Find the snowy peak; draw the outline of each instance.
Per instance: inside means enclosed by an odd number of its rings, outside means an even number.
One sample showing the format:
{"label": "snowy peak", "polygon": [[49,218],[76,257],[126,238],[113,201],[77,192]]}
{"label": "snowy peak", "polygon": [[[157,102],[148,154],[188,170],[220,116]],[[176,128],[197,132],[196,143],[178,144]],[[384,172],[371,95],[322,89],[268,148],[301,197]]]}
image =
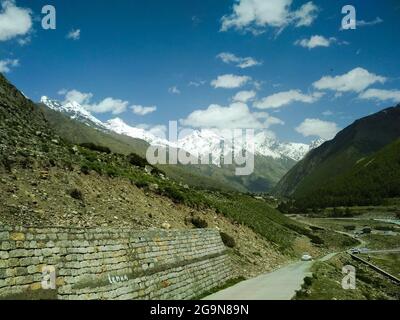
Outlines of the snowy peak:
{"label": "snowy peak", "polygon": [[77,120],[85,124],[102,130],[106,129],[103,123],[78,103],[74,101],[68,102],[63,104],[56,100],[52,100],[45,96],[41,97],[41,102],[49,108],[67,115],[72,119]]}
{"label": "snowy peak", "polygon": [[320,138],[318,139],[317,139],[311,142],[310,147],[310,151],[317,148],[322,145],[322,144],[326,142],[327,141],[321,138]]}
{"label": "snowy peak", "polygon": [[115,119],[108,120],[104,125],[107,129],[114,132],[118,134],[125,135],[137,139],[143,140],[147,142],[152,145],[161,146],[165,146],[170,145],[168,141],[164,139],[159,138],[145,130],[145,129],[133,127],[125,123],[122,119],[118,118],[113,118]]}
{"label": "snowy peak", "polygon": [[[92,115],[91,113],[78,103],[74,101],[62,103],[43,96],[40,101],[51,109],[65,114],[71,118],[102,131],[109,131],[128,136],[137,139],[143,140],[154,146],[171,147],[178,149],[182,149],[196,157],[207,155],[212,155],[212,160],[215,164],[219,163],[220,157],[229,152],[222,142],[224,139],[217,130],[195,130],[177,141],[169,141],[164,137],[159,137],[155,135],[148,130],[138,127],[133,127],[124,122],[121,118],[117,118],[111,119],[104,123]],[[283,143],[278,141],[266,132],[260,132],[255,135],[254,140],[255,154],[276,159],[291,159],[295,161],[301,161],[309,151],[318,147],[326,141],[322,139],[318,139],[314,141],[309,145],[301,143]],[[233,139],[235,153],[245,148],[245,139]]]}

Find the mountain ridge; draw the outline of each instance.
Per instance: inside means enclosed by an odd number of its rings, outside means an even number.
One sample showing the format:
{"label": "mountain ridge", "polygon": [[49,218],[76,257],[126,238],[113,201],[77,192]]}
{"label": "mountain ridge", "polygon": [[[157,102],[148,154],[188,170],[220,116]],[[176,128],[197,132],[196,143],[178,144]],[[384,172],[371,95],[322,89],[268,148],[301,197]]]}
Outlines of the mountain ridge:
{"label": "mountain ridge", "polygon": [[400,137],[400,103],[398,105],[384,109],[376,113],[357,120],[352,124],[339,132],[333,140],[325,142],[324,144],[310,152],[303,160],[298,163],[282,178],[273,191],[277,196],[292,197],[303,197],[310,194],[332,178],[338,175],[344,174],[353,168],[356,163],[366,157],[380,150]]}
{"label": "mountain ridge", "polygon": [[[175,142],[168,141],[167,139],[158,137],[142,128],[132,127],[119,118],[110,119],[104,123],[92,115],[91,113],[75,102],[71,102],[61,103],[55,100],[51,100],[46,96],[42,96],[41,102],[53,110],[64,113],[74,119],[92,126],[100,130],[108,130],[116,133],[126,135],[138,139],[144,140],[152,145],[182,149],[193,155],[200,156],[204,154],[216,155],[213,158],[213,163],[218,165],[219,155],[224,154],[220,146],[220,142],[224,138],[211,130],[194,130],[193,133],[182,138]],[[315,140],[309,145],[301,143],[287,142],[289,143],[282,143],[267,136],[264,132],[255,135],[255,146],[256,154],[276,159],[289,158],[297,162],[303,158],[308,152],[326,141],[319,139]]]}

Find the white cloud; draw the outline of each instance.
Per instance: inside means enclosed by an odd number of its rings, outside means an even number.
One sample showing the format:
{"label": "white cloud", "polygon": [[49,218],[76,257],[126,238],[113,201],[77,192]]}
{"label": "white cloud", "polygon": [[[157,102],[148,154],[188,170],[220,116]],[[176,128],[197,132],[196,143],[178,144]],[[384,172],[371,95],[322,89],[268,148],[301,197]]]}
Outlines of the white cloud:
{"label": "white cloud", "polygon": [[134,105],[130,107],[132,108],[133,113],[143,116],[154,112],[158,109],[157,108],[156,106],[145,107],[141,105]]}
{"label": "white cloud", "polygon": [[310,37],[310,39],[304,39],[295,41],[295,45],[298,45],[306,48],[311,49],[318,47],[329,47],[332,43],[336,42],[336,38],[331,37],[329,39],[319,35],[315,35]]}
{"label": "white cloud", "polygon": [[255,66],[261,65],[262,63],[251,57],[247,57],[245,58],[239,57],[231,53],[225,52],[224,52],[217,55],[217,58],[221,59],[224,63],[228,64],[233,63],[238,67],[242,69],[243,69]]}
{"label": "white cloud", "polygon": [[264,129],[274,124],[282,124],[283,122],[279,119],[270,116],[264,112],[256,113],[258,112],[252,113],[247,105],[241,102],[235,102],[226,107],[215,104],[210,105],[206,110],[197,110],[193,112],[185,119],[181,119],[180,123],[185,126],[196,128],[221,129],[244,129],[248,128],[257,129]]}
{"label": "white cloud", "polygon": [[254,103],[254,107],[261,109],[268,109],[279,108],[286,105],[290,104],[294,102],[313,103],[319,100],[324,94],[320,92],[316,92],[308,95],[303,93],[299,90],[288,90],[290,91],[281,92],[268,96]]}
{"label": "white cloud", "polygon": [[310,26],[317,17],[317,14],[319,10],[318,7],[311,2],[308,2],[300,7],[300,9],[299,9],[292,14],[293,18],[296,27],[306,26]]}
{"label": "white cloud", "polygon": [[89,111],[91,111],[97,113],[106,113],[110,112],[115,115],[118,114],[125,112],[129,102],[118,99],[113,99],[115,98],[108,97],[103,100],[99,103],[97,104],[93,104],[83,105],[83,107]]}
{"label": "white cloud", "polygon": [[12,67],[16,67],[19,66],[19,60],[17,59],[6,59],[4,60],[0,60],[0,72],[5,73],[6,73],[10,72]]}
{"label": "white cloud", "polygon": [[177,86],[174,86],[168,89],[168,91],[169,93],[174,94],[180,94],[181,92],[178,88]]}
{"label": "white cloud", "polygon": [[69,91],[61,90],[59,93],[63,94],[65,92],[65,99],[64,103],[69,102],[76,102],[80,104],[84,108],[89,111],[96,113],[106,113],[110,112],[115,115],[125,112],[129,102],[118,99],[113,99],[115,98],[108,97],[98,103],[90,103],[93,97],[93,93],[83,93],[77,90],[73,90]]}
{"label": "white cloud", "polygon": [[310,119],[308,118],[303,121],[295,130],[300,133],[305,137],[314,136],[322,138],[328,140],[332,139],[340,130],[336,123],[324,121],[319,119]]}
{"label": "white cloud", "polygon": [[322,111],[322,115],[329,117],[327,116],[331,116],[335,113],[331,112],[333,111],[327,110],[323,112]]}
{"label": "white cloud", "polygon": [[167,129],[168,131],[167,126],[163,125],[159,125],[141,124],[137,124],[139,125],[135,125],[135,127],[143,129],[156,136],[163,139],[166,139]]}
{"label": "white cloud", "polygon": [[19,36],[24,36],[30,31],[32,27],[32,23],[31,10],[29,9],[17,7],[14,0],[6,0],[1,3],[2,9],[0,13],[0,41],[6,41]]}
{"label": "white cloud", "polygon": [[371,21],[359,20],[357,22],[357,27],[371,26],[385,22],[379,17],[378,17],[376,18],[375,19]]}
{"label": "white cloud", "polygon": [[291,10],[292,0],[236,0],[234,5],[232,14],[222,17],[221,22],[222,22],[221,31],[226,31],[232,28],[242,31],[249,31],[257,34],[262,33],[266,27],[270,27],[282,29],[291,24],[293,24],[295,27],[308,26],[317,18],[318,8],[311,2],[306,3],[297,10]]}
{"label": "white cloud", "polygon": [[211,84],[214,88],[223,88],[230,89],[237,88],[241,87],[247,83],[251,80],[251,78],[247,76],[239,76],[231,74],[225,74],[227,75],[218,76],[218,78],[212,81]]}
{"label": "white cloud", "polygon": [[233,98],[233,101],[243,102],[245,103],[249,101],[254,99],[256,95],[256,92],[253,90],[249,91],[241,91],[236,94]]}
{"label": "white cloud", "polygon": [[381,101],[392,101],[396,103],[400,102],[400,90],[393,90],[373,89],[369,89],[364,92],[362,92],[359,96],[360,99],[373,99]]}
{"label": "white cloud", "polygon": [[72,29],[67,35],[67,39],[75,40],[79,40],[81,35],[81,30],[79,29],[75,29],[77,30]]}
{"label": "white cloud", "polygon": [[91,93],[83,93],[79,91],[74,89],[75,90],[68,91],[65,89],[63,89],[58,92],[58,93],[65,96],[65,101],[63,102],[76,102],[81,105],[89,103],[93,96],[93,94]]}
{"label": "white cloud", "polygon": [[207,82],[203,80],[200,81],[190,81],[188,85],[189,86],[199,87],[205,84]]}
{"label": "white cloud", "polygon": [[31,38],[30,36],[26,36],[28,37],[21,38],[17,40],[17,41],[20,46],[24,46],[30,43],[31,42]]}
{"label": "white cloud", "polygon": [[314,87],[320,90],[331,90],[341,92],[360,92],[364,90],[374,83],[384,83],[386,80],[386,78],[369,72],[369,71],[362,68],[358,67],[345,74],[338,76],[333,77],[331,76],[325,76],[313,84]]}

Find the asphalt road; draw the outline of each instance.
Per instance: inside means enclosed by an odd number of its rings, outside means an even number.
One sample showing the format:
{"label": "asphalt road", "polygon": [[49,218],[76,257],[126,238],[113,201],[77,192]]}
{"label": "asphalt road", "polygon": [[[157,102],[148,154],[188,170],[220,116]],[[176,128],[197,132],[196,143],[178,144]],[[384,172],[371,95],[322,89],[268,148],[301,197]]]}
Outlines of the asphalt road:
{"label": "asphalt road", "polygon": [[[270,273],[259,276],[239,283],[231,287],[218,292],[205,298],[204,300],[290,300],[295,295],[295,291],[301,288],[301,286],[305,277],[311,274],[309,270],[313,263],[312,261],[308,262],[299,261]],[[333,253],[321,259],[322,261],[328,260],[337,254]]]}

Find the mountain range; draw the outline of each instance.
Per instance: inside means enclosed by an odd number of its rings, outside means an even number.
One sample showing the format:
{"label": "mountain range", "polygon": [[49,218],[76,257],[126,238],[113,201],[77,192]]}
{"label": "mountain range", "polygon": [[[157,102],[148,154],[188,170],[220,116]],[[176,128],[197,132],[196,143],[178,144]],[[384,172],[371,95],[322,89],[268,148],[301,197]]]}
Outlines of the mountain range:
{"label": "mountain range", "polygon": [[[142,128],[130,126],[121,119],[117,118],[111,119],[106,122],[101,121],[95,117],[83,107],[76,102],[72,101],[63,103],[43,96],[40,101],[51,109],[67,115],[72,119],[79,121],[87,125],[102,131],[109,131],[145,141],[152,145],[177,148],[182,149],[193,155],[214,154],[222,154],[220,143],[223,138],[216,130],[193,130],[192,133],[177,141],[171,142],[152,133]],[[282,159],[287,158],[296,161],[300,160],[311,150],[326,142],[320,138],[314,141],[309,145],[301,143],[282,143],[271,137],[263,131],[255,135],[255,154],[276,159]]]}
{"label": "mountain range", "polygon": [[[281,143],[264,132],[257,133],[254,138],[255,169],[253,174],[246,176],[235,176],[235,166],[222,164],[220,160],[224,158],[223,137],[217,130],[192,130],[191,133],[176,141],[169,141],[165,138],[141,127],[130,126],[119,118],[114,118],[104,122],[98,119],[77,102],[71,101],[62,103],[44,96],[39,104],[48,120],[52,125],[54,130],[71,142],[75,143],[92,142],[109,147],[115,152],[126,154],[133,152],[145,157],[148,146],[155,146],[173,149],[180,149],[197,158],[211,155],[211,165],[159,165],[160,168],[173,178],[184,183],[191,185],[209,188],[233,189],[243,192],[266,192],[272,189],[285,173],[307,154],[311,149],[320,146],[324,141],[319,138],[310,145],[299,143]],[[240,139],[235,139],[233,149],[237,152],[246,148]]]}

